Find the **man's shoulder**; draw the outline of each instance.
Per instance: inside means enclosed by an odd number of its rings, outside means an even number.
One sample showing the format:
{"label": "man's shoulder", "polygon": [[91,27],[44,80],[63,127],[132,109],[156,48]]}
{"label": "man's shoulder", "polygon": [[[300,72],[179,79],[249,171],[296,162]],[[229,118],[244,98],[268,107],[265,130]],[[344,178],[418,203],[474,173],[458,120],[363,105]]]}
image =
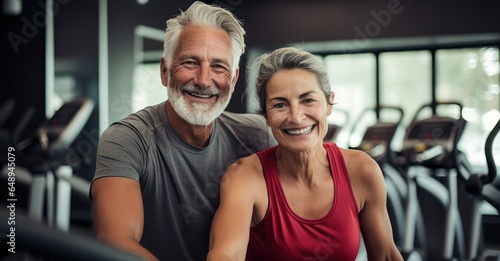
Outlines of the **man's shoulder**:
{"label": "man's shoulder", "polygon": [[218,119],[222,124],[233,125],[231,126],[251,127],[262,128],[267,126],[264,118],[262,115],[250,113],[236,113],[226,111],[222,113]]}
{"label": "man's shoulder", "polygon": [[162,125],[162,122],[160,118],[161,108],[161,104],[156,104],[158,105],[149,106],[131,114],[126,117],[111,124],[105,131],[105,133],[111,133],[115,135],[122,133],[132,133],[144,135],[149,136],[148,133],[152,133],[159,125]]}
{"label": "man's shoulder", "polygon": [[160,121],[160,116],[162,108],[165,108],[161,105],[165,103],[162,103],[146,107],[130,114],[126,117],[120,120],[113,123],[112,125],[123,124],[127,125],[140,126],[144,126],[153,125]]}

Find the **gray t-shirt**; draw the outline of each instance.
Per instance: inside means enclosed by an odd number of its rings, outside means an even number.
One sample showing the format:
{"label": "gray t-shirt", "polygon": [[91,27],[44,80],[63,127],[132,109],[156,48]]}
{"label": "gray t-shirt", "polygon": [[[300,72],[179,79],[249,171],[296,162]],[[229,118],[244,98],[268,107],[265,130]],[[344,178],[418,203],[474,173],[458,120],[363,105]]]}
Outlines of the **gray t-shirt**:
{"label": "gray t-shirt", "polygon": [[225,112],[216,120],[211,138],[208,146],[201,148],[188,144],[176,133],[168,119],[164,102],[157,105],[148,107],[110,126],[102,135],[98,147],[96,172],[93,180],[108,176],[118,176],[130,178],[139,182],[141,187],[144,207],[144,226],[141,244],[161,260],[205,260],[208,252],[210,227],[213,216],[219,203],[219,183],[224,170],[237,159],[277,144],[262,116],[251,114],[238,114]]}

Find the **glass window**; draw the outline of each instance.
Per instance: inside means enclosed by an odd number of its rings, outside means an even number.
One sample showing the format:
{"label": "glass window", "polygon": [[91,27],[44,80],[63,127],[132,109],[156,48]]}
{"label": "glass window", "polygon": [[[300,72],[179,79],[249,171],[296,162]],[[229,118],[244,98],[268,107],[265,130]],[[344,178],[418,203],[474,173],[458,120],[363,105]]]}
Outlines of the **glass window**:
{"label": "glass window", "polygon": [[160,63],[143,63],[135,65],[134,76],[134,81],[132,95],[132,104],[131,109],[133,113],[147,106],[154,105],[167,100],[167,91],[166,87],[162,85],[161,81],[160,72]]}
{"label": "glass window", "polygon": [[[400,107],[404,112],[404,116],[401,126],[401,130],[396,134],[392,145],[394,150],[400,150],[402,147],[402,143],[404,136],[404,130],[409,124],[415,113],[423,104],[430,103],[432,98],[431,89],[432,78],[431,75],[431,53],[428,51],[406,51],[402,52],[389,52],[381,53],[379,57],[380,69],[380,105]],[[398,117],[395,113],[393,117]]]}
{"label": "glass window", "polygon": [[405,127],[413,117],[418,108],[426,103],[430,103],[432,98],[431,89],[431,53],[427,51],[407,51],[405,52],[388,52],[380,54],[380,103],[383,105],[400,107],[404,110],[405,116],[403,124]]}
{"label": "glass window", "polygon": [[64,103],[76,98],[81,95],[77,87],[77,80],[71,75],[56,75],[54,79],[54,91],[52,95],[51,104],[46,105],[50,107],[50,111],[54,112],[58,110]]}
{"label": "glass window", "polygon": [[366,108],[375,106],[376,102],[375,87],[375,75],[376,69],[375,55],[370,53],[365,53],[361,54],[352,54],[332,55],[324,56],[324,62],[328,71],[331,85],[331,89],[335,92],[335,101],[334,110],[328,119],[329,123],[343,127],[335,140],[338,145],[342,147],[346,147],[350,145],[350,139],[352,139],[360,141],[363,134],[355,132],[351,136],[350,131],[354,122]]}
{"label": "glass window", "polygon": [[459,147],[466,155],[470,163],[474,166],[485,166],[484,147],[486,137],[500,117],[499,108],[500,97],[499,76],[499,48],[485,47],[483,48],[469,48],[438,50],[436,53],[436,76],[437,84],[436,91],[438,99],[458,101],[464,106],[463,112],[463,116],[467,121],[467,125],[465,130]]}

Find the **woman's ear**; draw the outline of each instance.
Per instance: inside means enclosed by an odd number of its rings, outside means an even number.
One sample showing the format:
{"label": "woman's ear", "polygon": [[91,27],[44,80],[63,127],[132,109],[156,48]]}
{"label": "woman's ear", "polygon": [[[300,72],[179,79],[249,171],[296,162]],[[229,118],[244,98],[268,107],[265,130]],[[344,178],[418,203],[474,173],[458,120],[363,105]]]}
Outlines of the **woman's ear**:
{"label": "woman's ear", "polygon": [[328,98],[328,103],[327,116],[329,116],[332,112],[333,108],[334,100],[335,93],[332,91],[331,91]]}

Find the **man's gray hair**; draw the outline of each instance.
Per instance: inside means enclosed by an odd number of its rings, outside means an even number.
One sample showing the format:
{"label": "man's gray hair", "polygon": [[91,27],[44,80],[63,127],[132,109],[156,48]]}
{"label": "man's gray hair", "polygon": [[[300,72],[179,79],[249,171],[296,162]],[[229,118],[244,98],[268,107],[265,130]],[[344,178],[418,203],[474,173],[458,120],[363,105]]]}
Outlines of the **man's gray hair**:
{"label": "man's gray hair", "polygon": [[178,47],[179,39],[182,29],[189,25],[208,26],[222,29],[229,35],[232,45],[233,62],[231,70],[233,75],[238,67],[241,55],[245,52],[245,43],[244,41],[245,31],[242,26],[242,22],[237,19],[230,11],[214,5],[209,5],[199,1],[195,1],[186,11],[182,11],[179,15],[166,21],[166,31],[164,45],[164,50],[162,56],[166,63],[166,67],[170,70],[174,55]]}

